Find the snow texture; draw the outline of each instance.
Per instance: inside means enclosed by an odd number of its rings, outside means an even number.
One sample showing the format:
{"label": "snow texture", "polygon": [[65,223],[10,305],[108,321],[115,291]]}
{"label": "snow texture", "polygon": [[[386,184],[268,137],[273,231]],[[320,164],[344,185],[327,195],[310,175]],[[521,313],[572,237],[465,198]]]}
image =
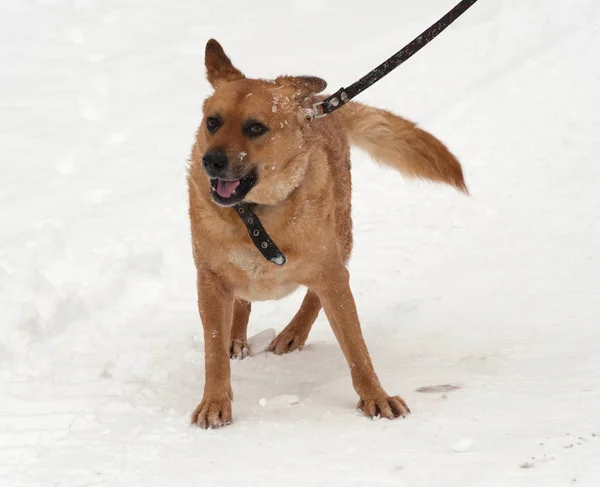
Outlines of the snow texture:
{"label": "snow texture", "polygon": [[248,345],[250,349],[252,355],[257,355],[266,351],[273,340],[276,336],[276,332],[274,329],[270,328],[256,334],[254,336],[248,337]]}
{"label": "snow texture", "polygon": [[[596,0],[545,0],[480,2],[411,60],[359,96],[358,100],[401,113],[443,139],[463,162],[472,198],[442,186],[410,182],[353,151],[355,250],[350,264],[351,282],[373,362],[387,391],[404,396],[414,413],[402,421],[368,420],[358,413],[347,365],[322,312],[303,350],[284,356],[262,353],[232,363],[234,423],[223,430],[202,431],[189,425],[190,415],[202,397],[204,371],[202,333],[197,311],[185,188],[186,162],[209,86],[204,77],[203,56],[206,40],[215,36],[242,71],[257,77],[307,73],[326,78],[331,92],[358,79],[449,10],[456,0],[355,2],[277,1],[240,2],[98,0],[4,0],[0,5],[0,168],[0,487],[285,485],[293,486],[600,486],[600,109],[600,6]],[[249,335],[286,326],[303,298],[300,292],[284,300],[254,305]]]}

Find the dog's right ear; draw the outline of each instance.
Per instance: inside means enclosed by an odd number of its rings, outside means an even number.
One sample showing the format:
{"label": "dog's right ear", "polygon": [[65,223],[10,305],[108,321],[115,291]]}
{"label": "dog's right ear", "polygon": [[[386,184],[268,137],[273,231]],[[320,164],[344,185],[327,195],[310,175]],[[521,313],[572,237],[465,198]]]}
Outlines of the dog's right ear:
{"label": "dog's right ear", "polygon": [[230,60],[225,53],[221,45],[214,39],[210,39],[207,43],[205,51],[205,62],[207,79],[214,88],[219,82],[224,81],[228,82],[242,79],[245,77],[243,73],[233,66]]}

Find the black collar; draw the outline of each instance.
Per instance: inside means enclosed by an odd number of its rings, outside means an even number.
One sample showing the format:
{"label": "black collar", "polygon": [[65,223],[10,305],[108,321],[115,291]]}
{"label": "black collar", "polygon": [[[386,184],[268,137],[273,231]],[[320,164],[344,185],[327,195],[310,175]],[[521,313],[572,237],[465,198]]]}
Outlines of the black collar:
{"label": "black collar", "polygon": [[251,239],[257,248],[267,260],[279,266],[283,266],[287,260],[285,256],[270,237],[257,216],[250,208],[248,204],[244,203],[236,204],[234,209],[245,225],[247,229]]}

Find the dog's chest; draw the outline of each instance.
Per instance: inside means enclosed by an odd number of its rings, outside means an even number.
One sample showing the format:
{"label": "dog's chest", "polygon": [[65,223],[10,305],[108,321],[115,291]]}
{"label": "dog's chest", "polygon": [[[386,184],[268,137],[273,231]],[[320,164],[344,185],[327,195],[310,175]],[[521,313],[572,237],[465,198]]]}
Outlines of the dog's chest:
{"label": "dog's chest", "polygon": [[289,280],[285,270],[266,260],[257,249],[244,247],[233,248],[229,254],[229,261],[248,278],[236,288],[236,293],[241,297],[250,301],[259,301],[280,299],[287,296],[297,289],[298,284]]}

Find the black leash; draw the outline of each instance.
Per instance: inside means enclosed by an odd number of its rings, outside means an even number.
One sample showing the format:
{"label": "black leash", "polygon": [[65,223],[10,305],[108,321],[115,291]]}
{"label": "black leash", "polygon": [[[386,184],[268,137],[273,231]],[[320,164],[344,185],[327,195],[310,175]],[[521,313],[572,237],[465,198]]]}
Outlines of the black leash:
{"label": "black leash", "polygon": [[478,0],[462,0],[451,10],[443,17],[413,40],[394,55],[347,88],[342,88],[335,93],[324,100],[313,105],[312,110],[313,111],[312,118],[321,118],[339,108],[385,76],[406,61],[436,37],[457,19]]}
{"label": "black leash", "polygon": [[[356,96],[392,71],[411,57],[436,37],[474,4],[478,0],[462,0],[452,10],[390,58],[347,88],[342,88],[324,100],[313,105],[310,118],[321,118],[341,107]],[[235,206],[236,211],[244,223],[254,244],[266,259],[279,266],[285,265],[287,259],[270,237],[258,218],[250,209],[247,204],[242,203]]]}

